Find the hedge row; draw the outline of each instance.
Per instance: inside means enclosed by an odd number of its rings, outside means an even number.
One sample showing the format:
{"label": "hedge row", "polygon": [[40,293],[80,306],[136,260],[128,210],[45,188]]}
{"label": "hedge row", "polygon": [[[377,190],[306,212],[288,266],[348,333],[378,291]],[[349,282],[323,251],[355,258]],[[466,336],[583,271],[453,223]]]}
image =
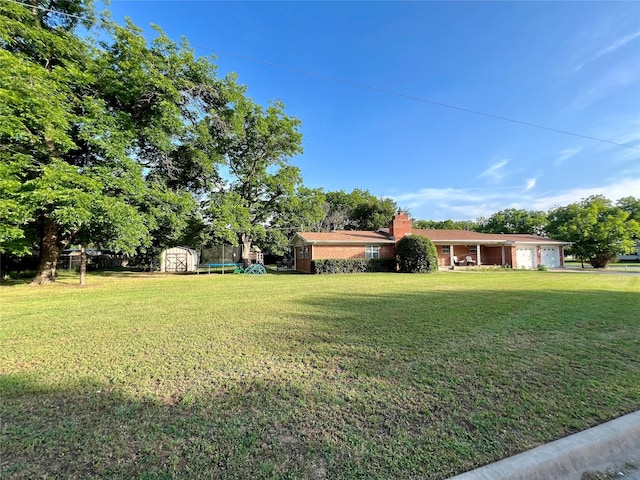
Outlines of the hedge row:
{"label": "hedge row", "polygon": [[311,273],[316,274],[358,273],[369,272],[396,272],[396,260],[392,258],[366,259],[362,258],[355,259],[320,259],[311,261]]}

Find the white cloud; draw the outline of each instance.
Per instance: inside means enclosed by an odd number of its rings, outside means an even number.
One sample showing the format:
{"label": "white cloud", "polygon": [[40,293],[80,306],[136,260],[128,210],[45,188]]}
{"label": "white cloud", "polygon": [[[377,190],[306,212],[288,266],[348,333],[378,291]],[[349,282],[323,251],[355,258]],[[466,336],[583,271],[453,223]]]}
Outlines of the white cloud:
{"label": "white cloud", "polygon": [[606,55],[615,51],[624,46],[635,39],[635,38],[640,37],[640,31],[633,33],[617,39],[612,43],[606,47],[600,50],[593,55],[588,59],[575,67],[573,71],[578,71],[582,69],[585,65],[594,61]]}
{"label": "white cloud", "polygon": [[556,165],[560,165],[570,158],[576,155],[581,152],[584,148],[585,147],[580,147],[576,148],[571,148],[562,150],[559,155],[561,155],[555,160],[554,164]]}
{"label": "white cloud", "polygon": [[534,178],[527,180],[526,185],[524,190],[526,191],[530,190],[536,185],[536,181],[538,181]]}
{"label": "white cloud", "polygon": [[[430,188],[391,196],[396,202],[411,209],[413,218],[423,219],[442,220],[450,218],[456,220],[464,220],[473,219],[483,216],[487,217],[498,211],[508,208],[515,208],[546,211],[552,208],[570,204],[592,195],[603,195],[613,201],[626,196],[638,196],[640,192],[640,175],[634,178],[628,178],[617,180],[601,186],[572,188],[558,192],[546,192],[535,193],[530,188],[515,187],[498,189],[494,188],[448,188],[438,189]],[[535,186],[535,179],[530,179],[527,183],[527,187],[531,184]]]}
{"label": "white cloud", "polygon": [[603,117],[601,126],[590,130],[589,134],[595,137],[609,139],[614,142],[621,144],[630,146],[635,148],[622,147],[618,145],[607,144],[603,143],[593,146],[598,155],[610,165],[618,165],[628,163],[634,163],[640,165],[640,122],[637,118],[629,117],[609,118]]}
{"label": "white cloud", "polygon": [[570,189],[566,191],[552,196],[542,197],[535,199],[533,204],[533,208],[539,210],[547,210],[554,207],[567,205],[578,201],[592,195],[603,195],[607,198],[613,201],[626,196],[638,196],[640,192],[640,177],[624,179],[599,187],[581,188]]}
{"label": "white cloud", "polygon": [[640,71],[635,65],[628,62],[628,64],[617,68],[606,71],[606,73],[596,80],[591,82],[591,86],[587,89],[579,92],[571,103],[569,104],[568,109],[574,111],[580,111],[613,94],[618,93],[621,89],[637,83],[640,78]]}
{"label": "white cloud", "polygon": [[480,174],[478,178],[488,177],[495,180],[499,180],[505,176],[502,169],[509,161],[508,159],[504,159],[497,162],[492,165],[486,170]]}

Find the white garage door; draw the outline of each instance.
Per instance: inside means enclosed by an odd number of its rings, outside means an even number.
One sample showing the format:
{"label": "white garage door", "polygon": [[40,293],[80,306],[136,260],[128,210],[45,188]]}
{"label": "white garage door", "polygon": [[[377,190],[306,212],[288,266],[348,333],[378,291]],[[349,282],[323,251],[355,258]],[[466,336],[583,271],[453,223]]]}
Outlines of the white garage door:
{"label": "white garage door", "polygon": [[536,260],[535,249],[534,247],[516,247],[516,259],[518,268],[524,268],[529,269],[537,267],[535,260]]}
{"label": "white garage door", "polygon": [[541,250],[541,264],[542,264],[550,268],[556,268],[560,267],[559,247],[543,247]]}

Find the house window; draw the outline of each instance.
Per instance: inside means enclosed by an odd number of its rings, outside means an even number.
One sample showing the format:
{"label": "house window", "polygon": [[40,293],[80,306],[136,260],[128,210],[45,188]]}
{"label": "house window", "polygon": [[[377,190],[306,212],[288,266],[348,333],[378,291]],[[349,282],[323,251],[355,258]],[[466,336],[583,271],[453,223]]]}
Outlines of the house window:
{"label": "house window", "polygon": [[368,259],[376,258],[380,258],[380,246],[378,245],[367,245],[369,246],[365,246],[365,258]]}
{"label": "house window", "polygon": [[442,254],[450,254],[450,247],[448,246],[442,246],[441,249]]}
{"label": "house window", "polygon": [[469,250],[470,254],[477,254],[477,246],[470,246]]}
{"label": "house window", "polygon": [[309,254],[308,247],[304,246],[306,247],[301,247],[299,251],[299,258],[302,259],[307,259],[309,258]]}

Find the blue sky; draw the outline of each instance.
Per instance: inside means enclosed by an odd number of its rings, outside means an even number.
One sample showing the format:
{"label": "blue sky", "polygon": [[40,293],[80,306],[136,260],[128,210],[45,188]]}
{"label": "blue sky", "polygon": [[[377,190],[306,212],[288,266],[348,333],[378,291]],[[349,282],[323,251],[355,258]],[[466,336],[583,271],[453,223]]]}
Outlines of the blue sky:
{"label": "blue sky", "polygon": [[[304,153],[291,161],[302,169],[305,186],[336,190],[367,189],[375,195],[392,197],[416,219],[474,219],[506,208],[547,209],[577,201],[591,194],[603,194],[612,199],[630,195],[640,197],[640,2],[284,2],[130,1],[113,0],[109,8],[117,22],[128,16],[147,33],[154,22],[176,41],[184,35],[200,55],[216,55],[220,75],[235,71],[251,96],[262,105],[275,98],[284,101],[287,113],[301,119]],[[634,146],[628,148],[531,127],[435,105],[422,99]],[[372,87],[359,87],[243,59],[239,55]]]}

